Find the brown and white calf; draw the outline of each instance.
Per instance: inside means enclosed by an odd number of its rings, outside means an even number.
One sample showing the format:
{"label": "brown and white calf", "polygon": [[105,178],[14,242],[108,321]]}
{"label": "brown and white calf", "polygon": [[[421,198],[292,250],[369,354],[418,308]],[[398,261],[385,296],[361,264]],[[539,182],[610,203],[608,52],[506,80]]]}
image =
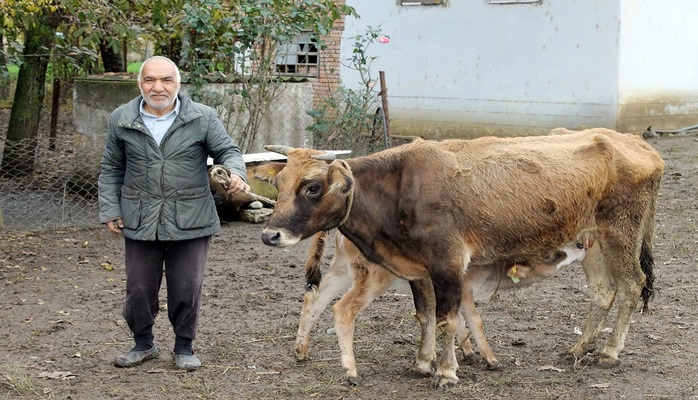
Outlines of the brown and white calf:
{"label": "brown and white calf", "polygon": [[652,241],[656,202],[664,164],[658,153],[640,137],[599,128],[559,135],[506,138],[484,137],[472,140],[418,141],[366,156],[328,162],[326,151],[270,146],[266,149],[286,154],[287,164],[268,164],[256,176],[265,177],[278,189],[277,204],[261,235],[264,243],[271,246],[289,246],[316,233],[336,228],[354,244],[368,260],[411,282],[417,310],[426,309],[424,303],[435,301],[436,318],[443,334],[444,345],[434,375],[435,385],[457,383],[454,342],[461,304],[472,300],[464,289],[466,272],[470,264],[484,265],[517,258],[542,259],[584,231],[592,232],[600,251],[582,262],[591,290],[591,307],[580,340],[567,352],[570,358],[582,357],[593,347],[613,303],[618,310],[613,330],[595,359],[601,366],[618,366],[633,310],[641,294],[646,304],[652,293]]}
{"label": "brown and white calf", "polygon": [[[386,269],[367,260],[351,242],[339,232],[335,236],[335,251],[327,274],[321,274],[320,265],[327,233],[322,231],[313,238],[314,244],[310,247],[306,268],[306,289],[295,344],[297,360],[308,360],[308,348],[311,332],[327,305],[339,295],[344,294],[333,307],[335,327],[341,350],[341,361],[349,383],[358,384],[358,375],[353,349],[354,320],[370,303],[391,288],[401,288],[407,282],[398,278]],[[523,287],[555,275],[567,267],[579,264],[594,241],[588,234],[578,241],[569,243],[546,259],[534,264],[528,261],[504,262],[494,265],[470,265],[465,275],[474,301],[487,303],[497,290],[509,290]],[[424,329],[434,317],[433,309],[426,315],[416,314],[422,328],[422,334],[418,356],[413,366],[413,370],[423,373],[431,373],[431,363],[434,359],[435,338],[430,335],[434,330]],[[500,365],[485,338],[479,314],[471,304],[463,304],[461,310],[464,318],[477,320],[476,330],[473,334],[480,353],[487,360],[489,369],[498,369]],[[466,359],[475,355],[469,339],[470,335],[461,318],[457,332],[457,342]]]}

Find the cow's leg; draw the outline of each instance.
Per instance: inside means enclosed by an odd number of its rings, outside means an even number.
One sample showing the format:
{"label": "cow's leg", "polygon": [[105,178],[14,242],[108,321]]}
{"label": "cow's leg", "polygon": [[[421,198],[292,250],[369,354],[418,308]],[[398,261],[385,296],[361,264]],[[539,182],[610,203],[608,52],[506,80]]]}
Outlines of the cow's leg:
{"label": "cow's leg", "polygon": [[420,345],[416,359],[413,364],[412,370],[421,374],[427,375],[432,373],[432,363],[436,358],[436,329],[435,300],[433,286],[429,277],[415,281],[410,281],[416,312],[415,316],[420,325],[421,331]]}
{"label": "cow's leg", "polygon": [[369,263],[364,260],[364,264],[357,264],[352,266],[354,273],[353,287],[333,306],[335,327],[341,354],[341,363],[345,371],[348,382],[353,385],[358,385],[359,381],[353,349],[353,339],[355,320],[358,314],[362,311],[376,298],[385,292],[395,278],[395,276],[379,265]]}
{"label": "cow's leg", "polygon": [[436,368],[433,379],[433,385],[439,387],[457,383],[459,379],[456,374],[458,364],[455,355],[455,334],[458,327],[458,314],[461,301],[463,262],[441,269],[435,268],[429,268],[436,298],[436,318],[439,323],[443,338],[442,353]]}
{"label": "cow's leg", "polygon": [[458,323],[456,315],[452,315],[439,324],[443,340],[442,347],[442,353],[434,373],[433,384],[436,388],[457,383],[459,379],[456,374],[458,368],[458,364],[455,355],[455,347],[454,342],[456,334]]}
{"label": "cow's leg", "polygon": [[636,286],[631,284],[621,283],[617,287],[618,292],[616,299],[618,306],[616,320],[612,331],[605,345],[597,356],[597,363],[603,367],[614,367],[620,365],[618,356],[624,347],[625,339],[629,330],[630,320],[635,308],[642,289],[641,284]]}
{"label": "cow's leg", "polygon": [[616,248],[625,250],[611,255],[611,262],[614,267],[611,271],[615,285],[616,293],[617,314],[613,329],[597,358],[597,363],[604,367],[613,367],[619,365],[618,355],[623,349],[631,318],[641,294],[645,281],[645,275],[640,265],[640,257],[634,246],[626,242],[624,247],[620,247],[622,242],[618,241]]}
{"label": "cow's leg", "polygon": [[461,306],[460,311],[466,322],[480,353],[486,361],[490,370],[498,370],[503,367],[496,358],[493,351],[485,338],[483,324],[479,313],[475,305],[470,284],[466,281],[463,287]]}
{"label": "cow's leg", "polygon": [[458,315],[458,327],[456,333],[456,340],[457,348],[460,348],[463,353],[463,359],[469,362],[473,360],[475,356],[475,351],[474,351],[470,340],[471,334],[466,325],[465,318],[461,311]]}
{"label": "cow's leg", "polygon": [[328,273],[324,276],[318,288],[310,290],[305,293],[295,345],[296,359],[300,361],[309,359],[308,352],[308,345],[311,333],[322,313],[329,303],[341,293],[345,292],[352,285],[352,280],[348,263],[338,262],[336,257],[332,262],[332,267]]}
{"label": "cow's leg", "polygon": [[605,321],[609,311],[614,301],[616,293],[608,261],[604,256],[604,248],[606,247],[604,243],[598,243],[594,246],[589,248],[586,256],[582,263],[587,279],[590,290],[590,306],[589,313],[580,338],[574,346],[560,355],[571,361],[576,361],[582,358],[589,352],[595,350],[596,341]]}

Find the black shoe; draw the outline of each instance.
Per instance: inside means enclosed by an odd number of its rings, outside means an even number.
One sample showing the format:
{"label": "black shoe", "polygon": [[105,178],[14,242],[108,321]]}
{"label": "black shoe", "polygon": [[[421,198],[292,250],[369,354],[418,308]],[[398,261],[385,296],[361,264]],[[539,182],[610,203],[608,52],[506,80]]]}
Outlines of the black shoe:
{"label": "black shoe", "polygon": [[186,354],[175,354],[174,356],[175,364],[177,368],[189,371],[194,371],[198,369],[201,365],[200,360],[192,353],[188,355]]}
{"label": "black shoe", "polygon": [[118,367],[132,367],[140,364],[149,359],[156,358],[159,354],[159,349],[154,345],[149,349],[140,351],[132,350],[128,352],[117,357],[114,362],[114,365]]}

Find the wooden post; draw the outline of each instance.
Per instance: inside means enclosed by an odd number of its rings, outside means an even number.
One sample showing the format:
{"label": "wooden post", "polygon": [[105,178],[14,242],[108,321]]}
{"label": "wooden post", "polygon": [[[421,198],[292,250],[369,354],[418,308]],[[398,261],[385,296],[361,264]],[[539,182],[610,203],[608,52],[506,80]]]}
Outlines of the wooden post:
{"label": "wooden post", "polygon": [[49,137],[49,149],[54,150],[55,146],[57,131],[57,123],[59,107],[60,95],[60,79],[54,76],[53,83],[53,88],[51,110],[50,128]]}
{"label": "wooden post", "polygon": [[392,147],[392,143],[390,127],[390,122],[388,105],[388,101],[387,90],[384,71],[379,71],[380,86],[381,88],[379,94],[381,97],[381,105],[385,118],[384,123],[386,131],[387,141],[387,148]]}
{"label": "wooden post", "polygon": [[124,73],[128,72],[128,40],[125,36],[122,42],[122,57],[123,71]]}

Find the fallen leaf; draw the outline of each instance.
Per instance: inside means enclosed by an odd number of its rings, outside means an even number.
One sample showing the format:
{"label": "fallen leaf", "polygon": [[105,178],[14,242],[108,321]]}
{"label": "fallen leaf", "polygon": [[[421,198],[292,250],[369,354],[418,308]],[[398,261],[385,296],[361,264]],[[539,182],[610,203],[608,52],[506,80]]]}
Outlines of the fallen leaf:
{"label": "fallen leaf", "polygon": [[38,377],[40,378],[53,379],[59,379],[63,380],[75,378],[77,375],[67,371],[55,371],[53,372],[43,372],[39,373]]}
{"label": "fallen leaf", "polygon": [[551,365],[546,365],[538,368],[538,371],[546,371],[548,370],[558,372],[565,372],[565,369],[558,368]]}
{"label": "fallen leaf", "polygon": [[100,266],[101,268],[107,271],[113,271],[114,269],[113,265],[109,262],[104,262],[100,264]]}

